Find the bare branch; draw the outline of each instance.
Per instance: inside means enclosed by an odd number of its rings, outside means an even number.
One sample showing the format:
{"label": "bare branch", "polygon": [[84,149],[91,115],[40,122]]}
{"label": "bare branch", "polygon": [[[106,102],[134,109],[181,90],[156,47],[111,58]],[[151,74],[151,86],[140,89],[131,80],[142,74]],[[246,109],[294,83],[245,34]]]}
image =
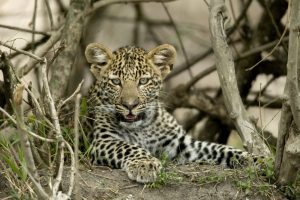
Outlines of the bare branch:
{"label": "bare branch", "polygon": [[25,32],[39,34],[46,36],[50,36],[50,34],[46,32],[33,30],[23,28],[19,27],[12,26],[1,24],[0,23],[0,28],[4,28],[14,30]]}
{"label": "bare branch", "polygon": [[[34,44],[30,43],[26,44],[26,46],[22,48],[22,50],[27,51],[31,49],[31,48],[33,44],[36,48],[37,47],[43,44],[49,39],[50,35],[49,33],[49,36],[44,36],[37,40],[36,40]],[[11,59],[21,54],[20,52],[14,52],[12,53],[11,53],[7,56]]]}
{"label": "bare branch", "polygon": [[15,51],[19,52],[28,56],[36,60],[37,64],[38,62],[42,62],[43,60],[42,58],[37,55],[31,53],[23,50],[18,49],[10,45],[8,45],[0,41],[0,45],[4,46]]}
{"label": "bare branch", "polygon": [[192,71],[190,70],[190,66],[191,66],[189,62],[189,60],[182,40],[178,29],[177,26],[174,21],[166,5],[162,2],[163,7],[169,18],[171,23],[172,24],[176,34],[179,41],[180,46],[182,50],[185,60],[186,64],[190,77],[193,77]]}
{"label": "bare branch", "polygon": [[63,170],[64,162],[64,147],[65,143],[62,135],[58,117],[55,106],[54,101],[51,94],[49,84],[48,86],[47,69],[47,62],[45,58],[44,57],[44,61],[42,64],[42,78],[44,87],[45,95],[45,100],[47,103],[49,107],[51,118],[54,126],[54,130],[56,134],[56,137],[59,143],[59,157],[60,159],[58,160],[59,164],[57,176],[54,182],[53,187],[53,195],[57,195],[58,194],[59,186],[61,182]]}
{"label": "bare branch", "polygon": [[74,98],[74,96],[78,94],[80,92],[82,85],[84,81],[83,79],[79,84],[75,91],[66,99],[64,101],[60,102],[58,106],[57,105],[58,109],[57,107],[58,112],[60,112],[61,108],[67,103]]}
{"label": "bare branch", "polygon": [[[45,44],[34,53],[40,57],[44,57],[48,52],[55,44],[60,39],[62,32],[62,28],[60,28],[60,29],[52,33],[51,36]],[[17,74],[21,77],[27,74],[36,66],[39,61],[32,59],[31,59],[24,67],[18,70]]]}
{"label": "bare branch", "polygon": [[0,106],[0,111],[6,116],[16,125],[17,125],[17,121],[7,112],[1,107]]}
{"label": "bare branch", "polygon": [[[79,174],[79,160],[78,162],[79,156],[79,123],[80,106],[81,94],[77,94],[76,97],[75,101],[75,105],[74,124],[74,150],[75,164],[74,169],[75,167],[75,178],[74,187],[75,199],[78,200],[80,199],[80,193],[78,181],[79,177],[78,172]],[[70,185],[72,185],[72,180],[70,180]],[[71,191],[67,194],[71,195]],[[71,190],[70,188],[69,192]]]}
{"label": "bare branch", "polygon": [[225,105],[244,143],[244,147],[248,149],[252,153],[260,155],[269,155],[270,153],[269,149],[263,141],[259,136],[255,126],[248,115],[247,111],[245,109],[238,91],[237,82],[235,76],[235,71],[232,53],[231,52],[229,46],[227,45],[225,32],[224,27],[224,19],[226,8],[223,0],[212,0],[210,4],[210,20],[209,20],[211,36],[211,40],[213,48],[216,58],[216,64],[219,77],[223,93]]}
{"label": "bare branch", "polygon": [[300,87],[299,73],[300,71],[300,30],[299,25],[300,11],[300,1],[296,0],[291,0],[289,3],[290,15],[289,28],[290,26],[289,37],[289,44],[287,68],[287,75],[285,89],[284,91],[287,102],[284,105],[282,109],[282,113],[279,130],[277,148],[275,169],[278,176],[278,180],[279,184],[283,185],[294,182],[296,179],[295,173],[297,173],[300,169]]}
{"label": "bare branch", "polygon": [[57,57],[55,61],[52,66],[53,70],[51,79],[49,83],[54,100],[60,98],[64,96],[67,89],[68,82],[70,77],[72,68],[78,52],[80,40],[82,36],[84,25],[84,14],[89,6],[89,2],[84,0],[71,0],[70,5],[63,30],[61,40],[64,41],[66,47]]}
{"label": "bare branch", "polygon": [[47,10],[50,22],[50,29],[53,30],[54,26],[53,17],[51,8],[48,0],[44,0]]}
{"label": "bare branch", "polygon": [[37,1],[38,0],[34,0],[34,7],[32,19],[31,23],[32,25],[32,48],[31,46],[32,52],[34,52],[35,46],[33,45],[35,42],[35,35],[34,31],[35,33],[36,23],[37,7],[38,6]]}
{"label": "bare branch", "polygon": [[40,197],[44,198],[48,198],[47,194],[41,186],[39,182],[39,176],[37,172],[37,168],[36,167],[31,149],[31,147],[28,136],[26,132],[26,126],[24,122],[23,110],[22,106],[24,85],[18,85],[15,90],[14,92],[13,103],[15,107],[16,113],[17,125],[18,127],[21,144],[24,151],[24,155],[26,160],[26,164],[28,168],[29,174],[32,174],[32,178],[30,175],[30,177],[35,187],[37,193]]}

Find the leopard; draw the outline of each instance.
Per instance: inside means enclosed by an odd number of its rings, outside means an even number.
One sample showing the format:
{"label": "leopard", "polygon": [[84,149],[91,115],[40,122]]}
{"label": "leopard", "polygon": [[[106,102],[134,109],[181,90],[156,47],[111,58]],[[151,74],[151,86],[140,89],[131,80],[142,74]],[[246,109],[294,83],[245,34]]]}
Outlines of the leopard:
{"label": "leopard", "polygon": [[243,163],[249,156],[248,152],[227,145],[204,141],[200,141],[192,138],[166,109],[160,97],[163,87],[164,80],[171,71],[175,63],[176,57],[176,51],[173,45],[167,44],[160,45],[149,51],[133,46],[126,46],[113,51],[102,44],[98,43],[91,43],[86,47],[85,54],[86,59],[90,66],[90,70],[96,80],[88,92],[88,99],[89,117],[91,119],[91,137],[90,160],[93,165],[103,165],[124,170],[130,179],[140,183],[151,183],[157,180],[162,169],[161,155],[165,155],[168,159],[180,164],[185,164],[194,162],[199,163],[206,163],[220,165],[231,168],[235,166],[236,161]]}

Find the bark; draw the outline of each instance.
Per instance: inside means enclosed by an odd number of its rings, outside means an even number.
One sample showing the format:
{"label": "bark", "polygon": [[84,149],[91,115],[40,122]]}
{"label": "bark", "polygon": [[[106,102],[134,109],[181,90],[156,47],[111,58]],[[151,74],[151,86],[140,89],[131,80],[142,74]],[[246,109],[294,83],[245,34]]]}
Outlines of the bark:
{"label": "bark", "polygon": [[226,37],[224,27],[224,17],[226,13],[225,10],[226,10],[225,5],[223,0],[212,0],[210,6],[210,17],[209,21],[210,27],[211,39],[213,48],[216,58],[216,62],[217,70],[221,84],[225,105],[228,111],[230,117],[234,122],[239,134],[241,137],[245,147],[249,152],[260,155],[269,155],[270,151],[266,145],[260,137],[256,128],[245,109],[243,104],[238,90],[235,72],[233,58],[232,53],[226,41]]}
{"label": "bark", "polygon": [[293,183],[297,176],[295,176],[300,168],[300,91],[299,87],[300,79],[299,75],[300,71],[300,31],[299,27],[300,9],[300,1],[296,0],[292,0],[290,3],[290,21],[289,42],[287,70],[287,78],[285,88],[285,97],[287,101],[282,110],[281,122],[279,128],[279,136],[277,145],[276,160],[276,174],[278,175],[277,180],[280,185],[285,185],[289,183]]}
{"label": "bark", "polygon": [[62,32],[61,40],[65,45],[65,49],[58,56],[52,66],[52,76],[50,82],[50,87],[54,100],[62,97],[65,95],[73,66],[77,56],[80,45],[80,40],[83,32],[84,24],[84,14],[89,6],[89,1],[83,0],[72,0],[70,3],[70,7],[67,15],[65,25]]}
{"label": "bark", "polygon": [[17,80],[14,74],[13,67],[12,69],[12,64],[8,58],[7,54],[5,52],[1,52],[0,50],[1,57],[0,55],[0,70],[2,71],[4,80],[3,87],[3,94],[2,93],[2,91],[0,91],[1,93],[0,94],[3,95],[4,98],[4,102],[2,103],[6,104],[8,113],[9,112],[12,112],[11,104],[9,102],[10,98],[11,100],[13,96],[12,92],[13,93],[16,83],[17,85]]}

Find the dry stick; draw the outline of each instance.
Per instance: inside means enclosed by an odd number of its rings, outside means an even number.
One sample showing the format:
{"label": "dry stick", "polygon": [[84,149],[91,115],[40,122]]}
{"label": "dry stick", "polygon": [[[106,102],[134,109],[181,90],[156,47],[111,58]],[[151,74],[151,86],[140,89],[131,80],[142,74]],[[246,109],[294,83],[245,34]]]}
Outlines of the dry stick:
{"label": "dry stick", "polygon": [[[52,47],[57,43],[61,36],[62,32],[62,26],[60,29],[52,33],[51,36],[45,44],[34,53],[40,57],[41,57],[45,56]],[[17,71],[17,75],[20,77],[21,77],[29,73],[32,69],[36,67],[36,65],[41,61],[33,60],[31,59],[26,65]]]}
{"label": "dry stick", "polygon": [[[278,40],[271,42],[254,48],[241,54],[240,57],[236,58],[235,61],[238,61],[246,58],[250,56],[271,48],[275,46],[278,42]],[[186,83],[186,90],[190,89],[194,84],[207,75],[215,71],[216,69],[216,65],[211,65],[213,66],[209,67],[198,74]],[[284,37],[282,40],[282,42],[288,41],[288,37]]]}
{"label": "dry stick", "polygon": [[236,19],[234,24],[227,33],[227,37],[229,37],[238,27],[240,23],[245,17],[248,10],[253,0],[248,0],[243,9],[241,12],[241,13],[237,19]]}
{"label": "dry stick", "polygon": [[[227,37],[228,37],[238,28],[240,23],[244,18],[246,16],[246,12],[247,12],[252,2],[252,0],[249,0],[241,12],[241,13],[237,19],[234,24],[229,30],[227,33]],[[199,62],[200,61],[205,58],[213,52],[212,48],[208,48],[206,51],[199,55],[194,58],[191,58],[190,61],[190,65],[192,66]],[[188,68],[187,67],[186,65],[182,65],[173,69],[171,73],[166,77],[166,81],[167,80],[177,75]]]}
{"label": "dry stick", "polygon": [[[214,49],[210,48],[208,49],[204,52],[194,58],[190,59],[190,65],[192,66],[199,62],[200,61],[205,58],[212,53],[213,53],[213,50]],[[187,67],[184,63],[184,65],[179,66],[173,69],[171,73],[166,77],[166,80],[168,80],[173,77],[179,74],[188,68]]]}
{"label": "dry stick", "polygon": [[[34,9],[33,13],[32,22],[31,21],[32,25],[32,44],[36,43],[35,42],[35,34],[34,32],[36,27],[36,23],[37,7],[37,0],[34,0]],[[33,45],[32,47],[32,51],[33,53],[35,48]]]}
{"label": "dry stick", "polygon": [[18,128],[20,136],[20,140],[26,161],[27,169],[28,167],[29,174],[32,174],[32,177],[30,176],[31,179],[34,184],[36,191],[40,197],[45,198],[49,198],[47,194],[41,186],[39,182],[39,175],[38,175],[33,156],[31,149],[31,147],[28,136],[26,132],[26,126],[24,122],[24,117],[22,105],[23,95],[24,86],[22,85],[18,85],[15,90],[14,92],[13,103],[15,107],[17,123]]}
{"label": "dry stick", "polygon": [[204,77],[208,75],[216,70],[216,65],[212,65],[201,72],[188,81],[185,85],[185,89],[186,91],[190,89],[194,84]]}
{"label": "dry stick", "polygon": [[71,161],[70,178],[70,185],[68,190],[67,195],[69,198],[68,198],[69,200],[72,193],[75,182],[74,183],[75,179],[75,174],[76,176],[77,172],[75,164],[75,155],[71,146],[68,142],[64,140],[65,143],[68,150],[69,150]]}
{"label": "dry stick", "polygon": [[65,143],[62,135],[58,117],[55,106],[50,90],[48,83],[47,72],[47,61],[44,57],[44,60],[41,67],[42,69],[42,78],[44,87],[45,95],[45,100],[48,104],[51,118],[54,126],[54,130],[56,134],[56,139],[58,140],[59,144],[59,154],[60,152],[59,159],[60,157],[58,171],[56,179],[54,180],[53,189],[52,188],[53,195],[57,195],[62,178],[63,169],[64,163],[64,147]]}
{"label": "dry stick", "polygon": [[[261,107],[260,102],[261,104],[261,99],[262,93],[263,95],[266,90],[270,85],[273,81],[277,79],[277,77],[273,76],[275,77],[273,77],[266,83],[262,89],[260,87],[260,90],[255,97],[252,102],[257,102],[259,99],[259,107]],[[249,107],[249,106],[250,105],[246,106]]]}
{"label": "dry stick", "polygon": [[240,57],[237,58],[237,60],[243,59],[248,57],[252,55],[269,49],[274,47],[276,50],[276,46],[282,42],[287,42],[289,39],[287,35],[285,38],[284,36],[280,42],[280,40],[276,40],[260,46],[252,48],[252,49],[241,54]]}
{"label": "dry stick", "polygon": [[100,0],[102,1],[97,1],[97,2],[93,4],[93,8],[92,8],[88,10],[84,13],[84,16],[87,16],[93,13],[99,9],[100,8],[109,5],[115,4],[119,4],[124,3],[124,4],[131,3],[142,3],[157,2],[159,3],[164,2],[168,2],[177,1],[175,0]]}
{"label": "dry stick", "polygon": [[288,26],[285,26],[285,28],[278,42],[272,50],[264,57],[258,62],[254,65],[247,69],[245,70],[249,71],[253,69],[257,66],[262,62],[265,60],[274,53],[277,48],[283,41],[284,37],[287,32],[288,28]]}
{"label": "dry stick", "polygon": [[[290,29],[289,34],[289,44],[287,68],[287,75],[285,89],[285,96],[290,104],[291,105],[285,104],[285,109],[287,110],[282,110],[282,114],[280,128],[284,129],[279,131],[279,136],[277,145],[276,162],[276,166],[275,164],[279,184],[283,185],[294,182],[297,176],[295,176],[300,169],[300,137],[299,133],[300,127],[300,91],[299,89],[300,85],[299,81],[300,61],[300,30],[299,25],[300,11],[300,1],[296,0],[290,0],[289,5],[290,14],[288,11],[288,17],[290,17],[289,24]],[[292,114],[291,116],[290,111]]]}
{"label": "dry stick", "polygon": [[142,14],[141,5],[139,4],[134,4],[135,15],[135,19],[133,31],[133,44],[137,46],[139,46],[139,39],[140,39],[139,35],[140,31],[140,26],[142,18]]}
{"label": "dry stick", "polygon": [[35,63],[42,62],[43,60],[43,59],[37,55],[30,53],[31,52],[21,50],[11,46],[12,45],[8,45],[0,41],[0,45],[1,45],[13,50],[26,55],[32,58],[37,62]]}
{"label": "dry stick", "polygon": [[17,123],[15,119],[7,112],[1,107],[0,106],[0,111],[5,115],[16,125],[17,125]]}
{"label": "dry stick", "polygon": [[75,200],[78,199],[80,199],[79,181],[79,161],[78,163],[79,157],[79,122],[80,106],[81,94],[77,94],[76,97],[75,101],[75,105],[74,124],[74,147],[75,165],[75,182],[74,186]]}
{"label": "dry stick", "polygon": [[79,84],[75,91],[66,99],[63,101],[61,101],[57,107],[57,112],[59,113],[61,109],[63,106],[64,105],[74,98],[74,96],[78,94],[80,92],[82,85],[84,81],[83,79]]}
{"label": "dry stick", "polygon": [[226,10],[224,0],[211,0],[210,7],[209,25],[210,25],[211,40],[213,48],[216,58],[216,62],[217,70],[219,77],[224,97],[225,105],[231,118],[234,122],[236,128],[242,139],[245,148],[252,153],[259,155],[269,155],[270,151],[266,145],[260,137],[259,138],[258,132],[250,119],[247,112],[244,107],[238,90],[234,66],[233,57],[229,47],[226,41],[226,36],[224,28],[224,20],[223,16]]}
{"label": "dry stick", "polygon": [[53,30],[54,26],[53,17],[51,8],[48,0],[44,0],[47,10],[50,22],[50,29]]}
{"label": "dry stick", "polygon": [[[40,106],[35,96],[28,87],[26,83],[21,79],[17,76],[12,65],[10,61],[5,53],[2,53],[1,58],[3,62],[3,63],[0,63],[0,70],[2,68],[4,74],[6,78],[11,77],[9,78],[11,83],[9,84],[16,84],[17,81],[21,83],[25,88],[31,98],[31,99],[34,103],[37,109],[40,117],[41,116],[51,127],[52,125],[46,117],[44,112]],[[11,86],[7,85],[6,87],[11,88],[9,89],[13,91],[13,85],[11,85]],[[2,67],[1,64],[3,65]]]}
{"label": "dry stick", "polygon": [[[279,38],[281,38],[282,37],[278,26],[276,23],[271,11],[270,12],[269,3],[266,2],[266,0],[261,1],[263,2],[263,6],[265,9],[270,19],[273,26],[278,37]],[[285,52],[287,53],[287,49],[286,49],[285,45],[282,45]]]}
{"label": "dry stick", "polygon": [[176,34],[179,41],[180,46],[182,50],[185,60],[186,64],[190,77],[191,78],[193,77],[192,70],[191,72],[189,60],[182,40],[178,29],[177,26],[174,21],[166,5],[162,2],[163,7],[171,23],[172,24]]}
{"label": "dry stick", "polygon": [[[26,44],[26,46],[21,49],[25,51],[26,51],[30,50],[32,45],[36,46],[37,47],[43,44],[49,39],[50,35],[48,36],[44,36],[37,40],[36,40],[34,44],[30,43]],[[8,57],[11,59],[21,54],[22,53],[16,52],[12,53],[10,53]]]}
{"label": "dry stick", "polygon": [[33,33],[42,35],[46,36],[50,36],[50,34],[46,32],[33,30],[23,28],[19,27],[12,26],[0,24],[0,28],[4,28],[14,30],[25,32],[29,33]]}

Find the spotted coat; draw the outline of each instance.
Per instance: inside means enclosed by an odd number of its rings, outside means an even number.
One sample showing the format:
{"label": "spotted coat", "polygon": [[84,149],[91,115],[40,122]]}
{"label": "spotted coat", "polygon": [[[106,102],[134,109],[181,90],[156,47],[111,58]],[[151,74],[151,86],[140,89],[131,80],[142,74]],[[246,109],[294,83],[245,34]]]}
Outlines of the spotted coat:
{"label": "spotted coat", "polygon": [[249,155],[247,153],[229,146],[202,141],[194,140],[191,136],[186,134],[184,130],[168,112],[164,109],[163,105],[158,98],[162,87],[162,82],[166,75],[170,72],[175,61],[176,53],[175,49],[170,45],[162,45],[148,52],[140,48],[134,47],[124,47],[112,52],[101,44],[93,43],[86,48],[86,57],[88,62],[91,63],[91,70],[97,80],[89,92],[89,104],[90,112],[89,114],[92,119],[91,144],[91,162],[96,165],[107,165],[114,168],[120,168],[125,170],[130,178],[139,182],[152,182],[156,180],[161,169],[161,163],[158,158],[162,155],[167,155],[169,159],[175,160],[179,163],[200,162],[206,162],[223,165],[229,167],[233,167],[235,160],[242,161]]}

